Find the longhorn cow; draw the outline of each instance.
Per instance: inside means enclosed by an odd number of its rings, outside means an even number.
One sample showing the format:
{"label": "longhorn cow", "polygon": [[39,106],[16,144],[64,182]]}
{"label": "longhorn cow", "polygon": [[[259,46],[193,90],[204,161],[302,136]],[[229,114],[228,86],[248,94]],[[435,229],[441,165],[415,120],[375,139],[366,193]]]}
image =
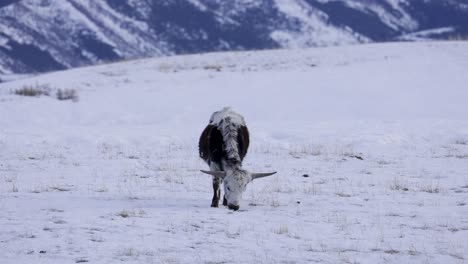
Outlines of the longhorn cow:
{"label": "longhorn cow", "polygon": [[227,205],[229,209],[238,210],[240,206],[240,201],[248,183],[255,179],[272,175],[277,172],[265,173],[250,173],[242,168],[242,162],[247,153],[249,145],[249,133],[244,118],[230,108],[226,107],[221,110],[213,113],[207,126],[201,134],[199,142],[199,151],[200,157],[210,166],[210,171],[201,170],[202,172],[213,176],[213,195],[211,207],[218,207],[221,194],[220,185],[222,182],[224,186],[224,192],[223,205]]}

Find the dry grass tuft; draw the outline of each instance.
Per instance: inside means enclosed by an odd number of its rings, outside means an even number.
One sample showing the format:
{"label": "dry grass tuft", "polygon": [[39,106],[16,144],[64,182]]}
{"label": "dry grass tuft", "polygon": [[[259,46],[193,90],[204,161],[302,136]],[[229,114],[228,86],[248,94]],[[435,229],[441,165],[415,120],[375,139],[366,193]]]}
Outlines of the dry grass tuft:
{"label": "dry grass tuft", "polygon": [[59,100],[70,100],[76,103],[79,99],[77,91],[74,89],[57,89],[53,88],[48,84],[36,84],[34,85],[25,85],[22,87],[13,91],[14,94],[22,96],[38,97],[43,96],[51,96],[53,90],[55,92],[55,97]]}
{"label": "dry grass tuft", "polygon": [[70,100],[74,102],[77,102],[79,99],[77,92],[75,89],[58,89],[56,93],[56,98],[59,100]]}
{"label": "dry grass tuft", "polygon": [[43,96],[50,96],[50,94],[51,88],[49,84],[37,84],[33,85],[25,85],[21,88],[14,91],[16,95],[26,96],[37,97],[45,95]]}

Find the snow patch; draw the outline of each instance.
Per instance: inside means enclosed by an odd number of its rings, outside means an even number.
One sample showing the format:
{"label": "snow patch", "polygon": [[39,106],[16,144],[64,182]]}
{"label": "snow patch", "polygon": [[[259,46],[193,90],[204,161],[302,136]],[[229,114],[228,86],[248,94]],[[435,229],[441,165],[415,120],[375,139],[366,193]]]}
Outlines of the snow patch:
{"label": "snow patch", "polygon": [[198,0],[188,0],[188,2],[195,6],[200,10],[203,11],[207,11],[208,8],[202,3]]}
{"label": "snow patch", "polygon": [[275,3],[280,11],[292,18],[298,19],[301,23],[301,28],[299,32],[274,31],[271,35],[272,38],[279,41],[284,47],[291,48],[314,46],[338,45],[351,44],[362,42],[366,42],[366,38],[361,37],[357,34],[347,30],[328,26],[326,21],[328,19],[326,14],[310,6],[302,0],[275,0]]}
{"label": "snow patch", "polygon": [[407,34],[405,34],[399,37],[400,40],[415,41],[426,40],[431,39],[432,36],[442,34],[453,32],[455,29],[452,27],[441,27],[443,28],[438,28],[425,30],[411,33]]}

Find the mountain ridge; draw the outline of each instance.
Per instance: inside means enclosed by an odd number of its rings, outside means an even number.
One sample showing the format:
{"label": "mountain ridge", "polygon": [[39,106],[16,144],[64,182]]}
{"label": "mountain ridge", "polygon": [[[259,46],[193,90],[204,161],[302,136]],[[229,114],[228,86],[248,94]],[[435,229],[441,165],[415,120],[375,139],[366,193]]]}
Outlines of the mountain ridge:
{"label": "mountain ridge", "polygon": [[104,62],[145,57],[218,51],[287,48],[298,48],[401,40],[446,39],[468,36],[468,0],[447,0],[437,1],[415,0],[387,0],[383,1],[371,0],[263,0],[259,1],[243,0],[224,1],[216,0],[168,0],[153,2],[141,0],[97,1],[87,0],[11,0],[0,3],[0,73],[24,73],[43,72],[76,67]]}

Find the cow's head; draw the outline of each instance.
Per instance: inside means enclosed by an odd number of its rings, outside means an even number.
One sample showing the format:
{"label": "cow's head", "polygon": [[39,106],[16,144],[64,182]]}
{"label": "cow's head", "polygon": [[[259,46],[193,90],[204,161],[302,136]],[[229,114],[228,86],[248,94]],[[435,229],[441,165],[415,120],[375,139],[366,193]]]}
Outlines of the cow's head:
{"label": "cow's head", "polygon": [[224,191],[225,197],[227,201],[228,208],[234,210],[238,210],[240,206],[240,202],[242,195],[246,189],[248,183],[255,179],[261,178],[275,174],[277,172],[265,173],[251,173],[245,170],[235,169],[236,170],[218,171],[209,171],[201,170],[201,172],[217,177],[221,178],[224,184]]}

